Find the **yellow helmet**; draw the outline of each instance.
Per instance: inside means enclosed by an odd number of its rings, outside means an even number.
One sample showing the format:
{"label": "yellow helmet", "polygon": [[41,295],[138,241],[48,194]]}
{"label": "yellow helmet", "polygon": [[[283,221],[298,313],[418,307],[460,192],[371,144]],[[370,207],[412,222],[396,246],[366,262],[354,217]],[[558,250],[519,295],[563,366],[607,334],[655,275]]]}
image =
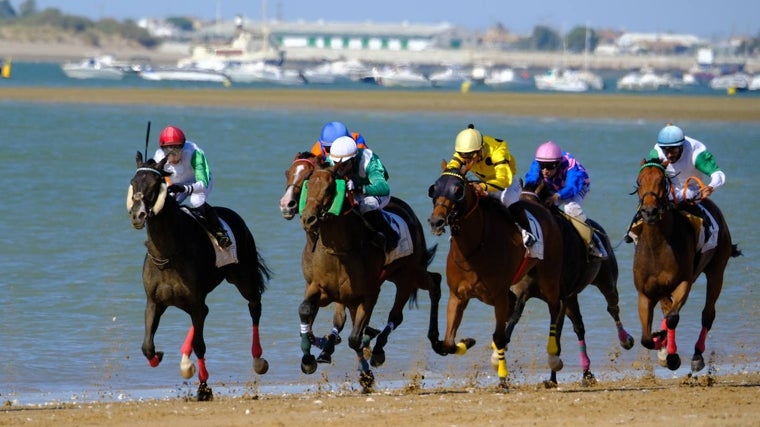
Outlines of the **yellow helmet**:
{"label": "yellow helmet", "polygon": [[467,129],[462,130],[457,136],[455,142],[455,151],[461,153],[468,153],[477,151],[481,149],[483,144],[483,139],[482,135],[478,130],[474,129],[474,125],[470,124]]}

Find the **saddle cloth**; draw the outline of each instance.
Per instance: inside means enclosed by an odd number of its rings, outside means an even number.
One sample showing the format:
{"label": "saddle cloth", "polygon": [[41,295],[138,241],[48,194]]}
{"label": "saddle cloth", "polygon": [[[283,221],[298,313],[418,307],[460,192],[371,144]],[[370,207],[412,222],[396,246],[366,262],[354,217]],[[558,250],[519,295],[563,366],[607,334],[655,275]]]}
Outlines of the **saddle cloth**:
{"label": "saddle cloth", "polygon": [[536,242],[529,248],[527,248],[528,253],[528,257],[540,259],[543,259],[544,255],[544,242],[545,240],[542,231],[541,226],[537,219],[527,210],[524,211],[526,215],[530,229],[530,231],[536,239]]}
{"label": "saddle cloth", "polygon": [[214,235],[208,231],[208,230],[195,215],[190,208],[182,205],[181,210],[192,217],[194,219],[203,227],[214,248],[216,260],[215,264],[217,268],[234,263],[238,263],[236,241],[234,234],[228,224],[220,217],[219,218],[220,223],[226,231],[231,241],[231,245],[225,249],[220,246],[219,245]]}
{"label": "saddle cloth", "polygon": [[399,216],[385,210],[381,210],[382,213],[385,219],[389,224],[399,235],[399,241],[395,248],[386,253],[385,266],[400,258],[410,255],[413,251],[413,243],[408,224]]}
{"label": "saddle cloth", "polygon": [[709,211],[700,204],[697,205],[702,212],[703,217],[700,218],[686,212],[682,212],[683,215],[687,217],[698,234],[697,243],[697,250],[704,253],[716,247],[719,229],[716,221]]}

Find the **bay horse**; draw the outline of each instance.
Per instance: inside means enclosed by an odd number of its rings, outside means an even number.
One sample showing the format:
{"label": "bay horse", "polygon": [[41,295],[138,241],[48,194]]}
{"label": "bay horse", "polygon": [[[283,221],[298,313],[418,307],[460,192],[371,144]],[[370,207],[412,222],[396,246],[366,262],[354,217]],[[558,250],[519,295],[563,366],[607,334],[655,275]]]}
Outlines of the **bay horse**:
{"label": "bay horse", "polygon": [[[713,217],[718,228],[717,246],[704,252],[697,249],[699,233],[684,213],[683,209],[699,209],[692,200],[675,204],[675,191],[667,171],[668,161],[653,158],[642,160],[638,175],[634,194],[638,195],[639,202],[638,213],[643,221],[635,248],[633,263],[634,283],[638,293],[638,310],[642,329],[641,344],[647,349],[659,351],[658,358],[661,364],[671,370],[679,369],[681,362],[676,343],[676,329],[680,318],[679,313],[688,298],[693,283],[703,272],[706,278],[706,298],[701,317],[701,330],[695,344],[691,365],[692,372],[698,372],[705,367],[703,356],[707,334],[712,327],[716,315],[715,306],[723,285],[724,272],[729,259],[741,255],[738,245],[733,244],[727,222],[716,204],[711,199],[702,199],[697,203]],[[653,311],[659,301],[664,317],[659,331],[652,331]]]}
{"label": "bay horse", "polygon": [[[364,393],[372,391],[375,378],[363,353],[375,333],[368,327],[382,284],[386,279],[396,285],[395,301],[388,316],[388,324],[378,336],[369,361],[375,367],[385,360],[383,348],[387,341],[388,334],[403,322],[403,305],[416,303],[418,289],[428,290],[431,298],[430,328],[437,327],[437,308],[440,297],[440,274],[426,271],[436,252],[436,246],[427,249],[422,226],[411,208],[403,201],[396,199],[385,208],[400,217],[409,227],[412,245],[411,253],[387,263],[385,250],[370,243],[372,231],[352,203],[351,191],[342,192],[340,188],[348,171],[349,162],[314,170],[309,179],[301,214],[301,222],[305,232],[315,237],[306,241],[302,256],[303,275],[306,282],[303,300],[299,306],[301,328],[302,372],[309,374],[316,372],[317,362],[309,349],[316,341],[311,327],[319,309],[333,302],[349,310],[353,326],[348,341],[349,347],[355,351],[359,361],[360,381]],[[437,336],[438,330],[429,329],[427,337]]]}
{"label": "bay horse", "polygon": [[[548,304],[550,321],[547,349],[550,369],[560,371],[563,365],[560,355],[560,330],[556,325],[561,324],[564,313],[561,298],[562,236],[556,220],[547,209],[533,201],[520,200],[510,207],[510,215],[500,200],[492,197],[481,197],[465,178],[470,166],[447,170],[443,164],[444,170],[427,192],[433,203],[433,209],[428,221],[433,235],[442,235],[448,225],[451,232],[450,246],[446,266],[446,274],[449,290],[446,333],[443,341],[433,341],[433,350],[440,355],[463,354],[476,343],[471,337],[455,342],[457,330],[470,299],[475,298],[494,307],[495,320],[492,347],[496,352],[495,364],[501,389],[506,389],[508,372],[505,359],[507,343],[507,323],[514,313],[516,298],[510,287],[531,288]],[[513,220],[522,210],[530,213],[540,227],[538,245],[543,244],[543,258],[530,256],[524,245],[521,231]]]}
{"label": "bay horse", "polygon": [[[595,385],[596,380],[590,369],[591,362],[586,351],[585,329],[577,296],[590,284],[595,286],[603,295],[607,304],[606,308],[615,323],[618,339],[622,348],[628,350],[634,346],[634,339],[625,329],[620,318],[619,297],[617,286],[619,274],[618,263],[607,233],[600,224],[589,218],[585,221],[592,229],[603,247],[605,258],[589,256],[585,243],[571,221],[577,221],[570,218],[555,205],[551,205],[549,209],[554,215],[561,229],[563,253],[561,291],[566,316],[571,320],[579,344],[580,358],[580,365],[583,370],[581,385]],[[511,289],[517,294],[517,303],[515,311],[507,327],[507,342],[509,342],[513,330],[518,322],[528,300],[533,297],[542,298],[534,289],[519,288],[516,286]],[[552,193],[542,180],[539,184],[523,185],[520,198],[537,201],[542,204]],[[547,386],[557,386],[556,372],[552,369]],[[564,322],[559,322],[557,328],[561,330]]]}
{"label": "bay horse", "polygon": [[167,193],[166,177],[170,175],[164,168],[167,157],[156,163],[152,158],[145,163],[139,150],[136,157],[137,169],[130,183],[126,204],[134,229],[147,228],[146,255],[144,259],[142,277],[147,299],[145,309],[145,332],[142,350],[151,367],[157,367],[163,358],[163,353],[155,350],[154,337],[162,315],[169,306],[177,307],[190,315],[192,324],[182,347],[181,373],[185,379],[192,378],[196,367],[190,359],[192,351],[197,355],[199,385],[197,396],[199,401],[212,400],[213,394],[207,382],[209,376],[205,361],[204,323],[209,310],[205,302],[206,296],[224,280],[236,286],[241,295],[248,301],[248,310],[252,320],[252,344],[253,368],[258,375],[268,371],[268,361],[263,358],[259,332],[259,323],[262,309],[261,298],[270,277],[270,271],[257,249],[252,235],[242,218],[231,209],[215,206],[220,218],[229,225],[236,242],[238,262],[216,267],[214,247],[206,230],[197,220],[183,211],[177,201]]}

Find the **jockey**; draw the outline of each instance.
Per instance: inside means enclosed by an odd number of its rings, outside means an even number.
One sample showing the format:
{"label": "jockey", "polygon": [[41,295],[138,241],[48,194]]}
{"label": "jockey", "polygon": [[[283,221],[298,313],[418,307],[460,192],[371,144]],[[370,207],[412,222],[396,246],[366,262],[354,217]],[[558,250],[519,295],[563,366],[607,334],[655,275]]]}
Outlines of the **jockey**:
{"label": "jockey", "polygon": [[164,170],[171,173],[168,190],[181,203],[187,199],[189,205],[198,210],[205,217],[211,232],[214,234],[220,247],[225,248],[231,246],[231,241],[226,231],[222,226],[215,210],[205,201],[212,189],[214,181],[204,152],[194,142],[187,140],[182,130],[175,126],[166,126],[159,135],[159,147],[153,157],[156,162],[168,157]]}
{"label": "jockey", "polygon": [[381,210],[390,202],[390,188],[387,181],[389,176],[379,157],[368,148],[358,148],[358,144],[352,137],[344,135],[336,139],[332,144],[328,160],[332,164],[350,162],[346,186],[347,190],[352,191],[360,212],[369,224],[377,233],[374,243],[388,252],[398,244],[399,236],[386,220]]}
{"label": "jockey", "polygon": [[590,189],[590,180],[586,169],[570,153],[563,151],[555,142],[547,141],[539,146],[525,178],[526,185],[536,185],[542,180],[554,193],[544,201],[549,206],[553,205],[560,206],[564,212],[576,221],[571,221],[588,247],[590,255],[598,257],[604,256],[594,243],[593,231],[586,223],[587,218],[581,206]]}
{"label": "jockey", "polygon": [[[447,168],[458,169],[465,165],[471,165],[470,170],[481,181],[473,184],[478,192],[498,199],[507,207],[519,200],[520,192],[519,186],[515,178],[517,171],[515,159],[509,151],[507,142],[487,135],[483,135],[471,124],[457,135],[455,142],[455,151],[451,160],[447,163]],[[515,222],[522,233],[526,247],[530,247],[535,241],[535,237]]]}
{"label": "jockey", "polygon": [[[688,203],[681,202],[696,202],[709,196],[719,187],[725,183],[725,175],[717,164],[715,159],[702,142],[690,137],[686,136],[681,128],[669,123],[658,132],[657,142],[648,156],[653,159],[668,160],[669,164],[666,169],[666,174],[671,177],[675,198],[674,202],[679,203],[679,206],[702,218],[700,209],[688,209]],[[701,178],[710,177],[710,182],[706,185],[700,187],[700,183],[691,178]],[[623,239],[628,243],[633,242],[630,226],[629,231]],[[638,212],[632,222],[632,226],[638,219]],[[673,192],[668,196],[673,200]]]}
{"label": "jockey", "polygon": [[334,121],[324,125],[321,131],[319,139],[314,143],[310,151],[317,157],[326,160],[328,154],[329,154],[331,146],[336,139],[342,136],[350,136],[356,143],[358,148],[361,149],[367,148],[364,138],[360,133],[354,132],[349,132],[346,126],[342,122]]}

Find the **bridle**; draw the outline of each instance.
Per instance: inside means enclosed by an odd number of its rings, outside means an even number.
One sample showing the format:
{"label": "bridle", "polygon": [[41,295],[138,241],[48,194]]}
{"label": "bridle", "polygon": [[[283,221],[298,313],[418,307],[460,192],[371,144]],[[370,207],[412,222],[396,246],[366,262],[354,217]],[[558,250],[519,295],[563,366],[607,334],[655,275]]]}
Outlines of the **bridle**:
{"label": "bridle", "polygon": [[440,207],[446,210],[444,217],[446,225],[450,227],[451,234],[456,235],[459,231],[461,221],[469,217],[477,208],[479,204],[479,197],[475,197],[475,202],[472,207],[462,215],[465,208],[466,196],[466,190],[467,182],[464,176],[457,172],[449,170],[442,172],[441,176],[451,176],[457,178],[462,186],[462,192],[459,196],[456,191],[447,191],[443,194],[435,194],[434,188],[431,188],[431,192],[430,197],[433,198],[434,208]]}

